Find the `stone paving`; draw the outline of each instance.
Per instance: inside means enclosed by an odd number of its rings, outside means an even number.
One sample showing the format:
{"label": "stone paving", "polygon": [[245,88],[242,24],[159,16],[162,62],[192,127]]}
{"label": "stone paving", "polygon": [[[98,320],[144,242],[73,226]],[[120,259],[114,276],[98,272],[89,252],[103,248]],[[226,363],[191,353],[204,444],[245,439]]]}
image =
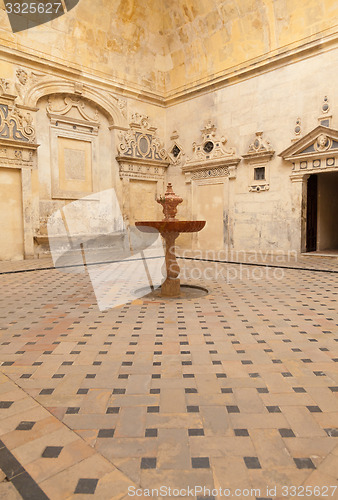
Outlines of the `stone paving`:
{"label": "stone paving", "polygon": [[[242,266],[236,276],[231,264],[179,260],[185,276],[201,274],[199,280],[190,282],[207,287],[210,294],[197,299],[154,300],[145,297],[107,311],[99,311],[88,275],[50,268],[50,259],[20,263],[1,263],[0,330],[1,334],[0,419],[0,466],[3,471],[0,498],[48,499],[89,498],[107,499],[132,498],[131,492],[139,489],[140,498],[166,498],[165,494],[147,494],[147,489],[158,489],[162,486],[180,489],[199,487],[189,499],[223,498],[215,489],[230,490],[229,494],[238,498],[267,499],[295,498],[291,486],[307,489],[307,498],[338,498],[338,399],[337,347],[338,335],[337,299],[338,292],[337,259],[313,256],[304,258],[299,267],[311,266],[312,270],[292,269],[261,275],[258,266]],[[184,498],[185,492],[171,492],[170,498]]]}

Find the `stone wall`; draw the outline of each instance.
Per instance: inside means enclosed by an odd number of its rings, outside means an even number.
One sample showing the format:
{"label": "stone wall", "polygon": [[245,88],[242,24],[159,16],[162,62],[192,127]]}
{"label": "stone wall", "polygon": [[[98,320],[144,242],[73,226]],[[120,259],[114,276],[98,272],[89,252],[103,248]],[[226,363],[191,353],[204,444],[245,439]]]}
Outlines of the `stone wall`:
{"label": "stone wall", "polygon": [[[227,140],[225,147],[235,147],[237,157],[245,155],[257,132],[262,130],[264,139],[269,141],[275,153],[265,165],[267,176],[268,190],[252,191],[253,167],[249,161],[241,160],[236,169],[236,179],[218,172],[216,177],[191,180],[182,171],[181,165],[169,167],[169,176],[174,185],[176,192],[189,201],[179,212],[181,217],[201,216],[204,212],[209,219],[206,223],[223,229],[222,233],[205,230],[208,249],[226,248],[247,251],[301,251],[301,212],[299,187],[290,180],[292,165],[278,156],[282,151],[319,124],[318,119],[323,113],[321,108],[324,97],[328,96],[330,107],[328,114],[333,115],[331,126],[338,129],[338,105],[333,74],[338,63],[338,50],[333,50],[241,82],[167,108],[167,135],[173,130],[177,131],[186,159],[193,156],[193,143],[202,143],[201,130],[209,119],[216,128],[216,138],[225,136]],[[205,204],[208,197],[203,194],[206,184],[214,185],[209,195],[216,190],[221,198],[218,205],[208,208]],[[299,135],[295,134],[296,120],[301,119],[301,131]],[[203,243],[195,240],[195,248],[199,248]],[[221,182],[223,186],[223,191],[216,187]],[[203,240],[203,230],[198,239]]]}

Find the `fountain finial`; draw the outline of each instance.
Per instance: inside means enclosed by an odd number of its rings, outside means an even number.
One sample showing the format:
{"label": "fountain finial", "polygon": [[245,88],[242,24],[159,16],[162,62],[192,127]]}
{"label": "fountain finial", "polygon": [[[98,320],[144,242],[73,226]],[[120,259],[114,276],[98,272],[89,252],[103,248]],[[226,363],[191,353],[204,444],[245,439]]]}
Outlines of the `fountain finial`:
{"label": "fountain finial", "polygon": [[178,219],[175,217],[177,213],[177,205],[183,202],[183,198],[180,197],[175,194],[171,183],[168,183],[166,191],[164,196],[160,196],[156,201],[163,206],[164,220],[169,220],[173,221]]}

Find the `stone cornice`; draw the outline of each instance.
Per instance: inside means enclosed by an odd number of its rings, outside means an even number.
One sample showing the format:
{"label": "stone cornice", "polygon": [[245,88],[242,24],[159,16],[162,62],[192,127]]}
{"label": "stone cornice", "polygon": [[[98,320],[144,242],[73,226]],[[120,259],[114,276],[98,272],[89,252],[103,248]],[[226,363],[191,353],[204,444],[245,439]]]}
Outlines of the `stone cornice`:
{"label": "stone cornice", "polygon": [[43,54],[30,50],[26,52],[16,49],[13,42],[0,38],[3,43],[0,47],[0,58],[9,62],[14,62],[36,70],[46,72],[51,75],[60,76],[100,88],[116,94],[160,106],[165,107],[208,93],[253,77],[328,51],[338,47],[338,40],[337,29],[334,27],[308,38],[299,47],[295,44],[281,48],[253,59],[236,67],[230,68],[218,74],[211,75],[203,79],[168,92],[153,91],[134,83],[115,79],[113,82],[111,76],[95,70],[86,69],[55,60],[42,59]]}

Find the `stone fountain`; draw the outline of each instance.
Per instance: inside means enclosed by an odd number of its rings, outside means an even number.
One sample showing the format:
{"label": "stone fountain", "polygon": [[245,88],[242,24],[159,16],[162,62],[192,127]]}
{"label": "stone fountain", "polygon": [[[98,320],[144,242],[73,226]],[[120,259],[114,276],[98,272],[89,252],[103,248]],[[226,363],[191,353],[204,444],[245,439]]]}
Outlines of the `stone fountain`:
{"label": "stone fountain", "polygon": [[174,193],[171,183],[168,183],[166,192],[164,196],[160,196],[156,201],[163,206],[164,219],[161,221],[139,221],[134,224],[141,230],[146,227],[152,227],[158,230],[165,242],[165,256],[166,278],[161,287],[161,296],[166,297],[181,297],[181,288],[179,276],[180,272],[180,268],[177,262],[175,252],[175,241],[181,232],[199,232],[205,225],[206,221],[183,221],[176,218],[178,204],[182,203],[183,199]]}

